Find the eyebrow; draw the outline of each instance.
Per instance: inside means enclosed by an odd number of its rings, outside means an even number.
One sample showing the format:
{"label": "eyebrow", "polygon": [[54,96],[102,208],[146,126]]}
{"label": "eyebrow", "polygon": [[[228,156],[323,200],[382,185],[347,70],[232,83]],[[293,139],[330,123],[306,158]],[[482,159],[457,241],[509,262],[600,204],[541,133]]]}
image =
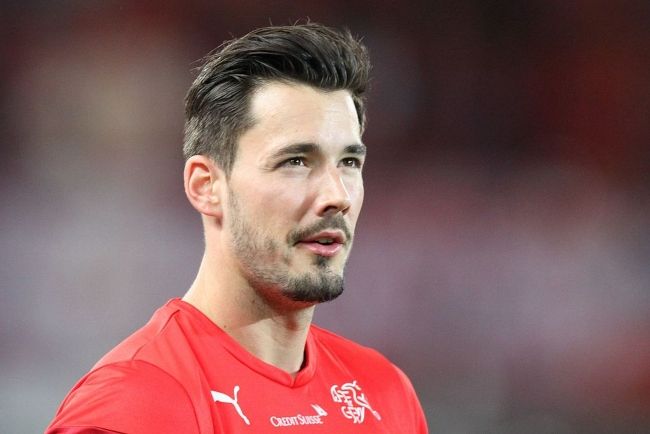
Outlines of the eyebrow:
{"label": "eyebrow", "polygon": [[346,154],[355,154],[361,156],[362,156],[366,155],[367,151],[367,149],[365,145],[361,144],[352,144],[354,145],[349,145],[345,147],[344,152]]}
{"label": "eyebrow", "polygon": [[[319,145],[312,143],[299,143],[286,146],[279,149],[271,155],[271,159],[276,159],[286,155],[297,154],[306,154],[316,152],[321,148]],[[344,154],[353,154],[362,156],[366,154],[367,150],[366,146],[362,144],[353,144],[345,147],[343,151]]]}

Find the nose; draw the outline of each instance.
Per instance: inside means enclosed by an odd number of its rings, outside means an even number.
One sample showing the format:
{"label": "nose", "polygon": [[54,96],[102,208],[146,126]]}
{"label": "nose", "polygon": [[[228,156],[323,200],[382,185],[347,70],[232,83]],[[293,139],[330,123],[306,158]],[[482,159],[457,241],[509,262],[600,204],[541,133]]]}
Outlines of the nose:
{"label": "nose", "polygon": [[344,181],[336,168],[327,168],[324,172],[323,176],[318,180],[318,197],[316,205],[317,209],[317,213],[321,218],[329,215],[333,215],[340,212],[345,215],[349,211],[351,204],[351,199],[348,190],[345,185]]}

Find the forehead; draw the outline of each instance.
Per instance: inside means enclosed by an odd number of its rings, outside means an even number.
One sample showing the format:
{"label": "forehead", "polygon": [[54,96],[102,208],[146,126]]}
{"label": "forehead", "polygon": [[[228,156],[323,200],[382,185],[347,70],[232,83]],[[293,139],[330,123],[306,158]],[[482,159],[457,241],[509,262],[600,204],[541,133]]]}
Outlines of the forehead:
{"label": "forehead", "polygon": [[307,85],[281,82],[271,82],[262,85],[253,93],[250,104],[250,113],[252,120],[252,126],[242,137],[254,135],[266,142],[276,140],[284,142],[289,141],[296,141],[326,144],[334,144],[339,143],[347,145],[360,142],[360,128],[354,102],[348,90],[323,91]]}

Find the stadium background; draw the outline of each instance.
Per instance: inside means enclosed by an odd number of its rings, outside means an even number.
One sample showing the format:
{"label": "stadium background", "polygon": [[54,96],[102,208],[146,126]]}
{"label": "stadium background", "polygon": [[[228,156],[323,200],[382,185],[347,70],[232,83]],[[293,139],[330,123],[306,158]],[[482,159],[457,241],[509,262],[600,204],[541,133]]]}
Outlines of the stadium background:
{"label": "stadium background", "polygon": [[384,352],[410,375],[418,391],[433,433],[635,433],[650,429],[650,149],[650,1],[341,1],[33,1],[2,1],[0,22],[0,433],[42,432],[67,390],[102,354],[144,322],[168,298],[181,295],[192,281],[202,253],[201,224],[182,193],[182,98],[193,77],[194,62],[226,39],[267,23],[286,24],[302,18],[351,29],[369,45],[376,70],[370,99],[365,203],[343,298],[317,310],[316,322]]}

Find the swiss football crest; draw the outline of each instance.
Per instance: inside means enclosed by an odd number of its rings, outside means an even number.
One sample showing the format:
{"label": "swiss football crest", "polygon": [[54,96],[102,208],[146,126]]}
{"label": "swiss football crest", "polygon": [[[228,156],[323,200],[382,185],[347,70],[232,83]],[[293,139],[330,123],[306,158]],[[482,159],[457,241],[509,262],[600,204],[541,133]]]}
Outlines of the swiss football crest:
{"label": "swiss football crest", "polygon": [[343,404],[340,409],[343,415],[354,423],[363,423],[366,411],[369,411],[377,420],[381,420],[380,414],[371,407],[365,395],[356,380],[339,386],[335,385],[330,388],[332,398],[334,402]]}

